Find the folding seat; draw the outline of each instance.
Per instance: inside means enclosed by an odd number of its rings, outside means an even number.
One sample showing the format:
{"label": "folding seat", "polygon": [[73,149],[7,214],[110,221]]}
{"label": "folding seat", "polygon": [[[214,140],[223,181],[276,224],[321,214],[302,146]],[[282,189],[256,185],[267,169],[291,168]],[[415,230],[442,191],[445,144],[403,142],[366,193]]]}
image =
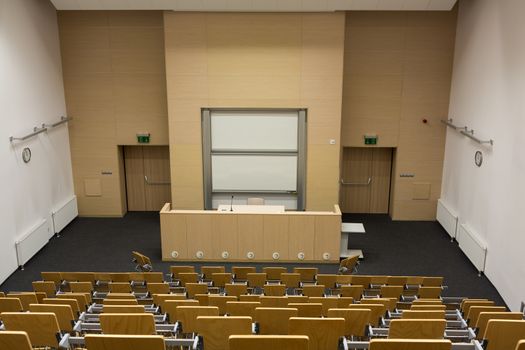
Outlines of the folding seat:
{"label": "folding seat", "polygon": [[309,340],[309,350],[333,350],[338,348],[340,338],[344,336],[345,330],[345,320],[342,318],[312,318],[292,317],[289,321],[289,335],[301,335],[308,336]]}
{"label": "folding seat", "polygon": [[262,307],[287,307],[289,302],[289,299],[285,296],[261,296],[259,300],[261,304]]}
{"label": "folding seat", "polygon": [[131,284],[128,282],[110,282],[109,285],[109,289],[110,293],[131,293],[132,291]]}
{"label": "folding seat", "polygon": [[147,283],[146,287],[148,292],[151,294],[149,295],[158,294],[169,294],[170,292],[170,287],[168,283],[163,282],[157,283],[158,282],[154,282],[150,283]]}
{"label": "folding seat", "polygon": [[163,273],[161,272],[144,272],[143,274],[145,282],[148,283],[162,283],[164,282]]}
{"label": "folding seat", "polygon": [[102,313],[117,313],[121,314],[126,313],[145,313],[145,306],[143,305],[103,305]]}
{"label": "folding seat", "polygon": [[442,289],[441,287],[421,286],[418,290],[417,294],[418,298],[433,299],[438,299],[441,297]]}
{"label": "folding seat", "polygon": [[57,291],[55,283],[52,281],[35,281],[31,283],[33,284],[32,285],[34,292],[42,292],[46,294],[46,297],[54,297]]}
{"label": "folding seat", "polygon": [[183,333],[197,333],[198,329],[197,324],[197,317],[202,316],[219,316],[219,311],[218,307],[208,306],[177,306],[176,309],[177,316],[179,320],[178,321],[181,325]]}
{"label": "folding seat", "polygon": [[396,308],[398,299],[396,298],[364,298],[366,299],[361,299],[361,304],[381,304],[385,306],[386,310],[393,312]]}
{"label": "folding seat", "polygon": [[110,273],[110,277],[112,282],[123,283],[128,283],[128,285],[131,281],[131,277],[130,273],[124,272],[116,272],[114,273]]}
{"label": "folding seat", "polygon": [[258,325],[259,334],[282,334],[288,334],[288,322],[291,317],[298,317],[298,308],[284,308],[262,307],[256,307],[254,317],[253,319]]}
{"label": "folding seat", "polygon": [[7,298],[17,298],[20,300],[23,310],[25,311],[29,310],[29,305],[31,304],[35,304],[39,303],[36,293],[25,293],[21,292],[23,293],[8,293]]}
{"label": "folding seat", "polygon": [[200,270],[201,272],[201,277],[203,281],[210,281],[213,273],[225,273],[225,267],[223,266],[201,266]]}
{"label": "folding seat", "polygon": [[164,312],[168,315],[169,321],[169,322],[174,323],[178,321],[179,319],[177,312],[177,307],[182,306],[200,306],[199,302],[196,300],[168,300],[164,302],[163,312]]}
{"label": "folding seat", "polygon": [[470,308],[474,306],[495,306],[495,302],[494,301],[484,300],[466,300],[461,303],[460,308],[460,309],[465,317],[469,314]]}
{"label": "folding seat", "polygon": [[170,266],[170,271],[172,278],[172,279],[177,281],[180,279],[179,274],[180,273],[195,273],[195,269],[194,266]]}
{"label": "folding seat", "polygon": [[246,301],[259,302],[261,297],[261,295],[255,294],[248,294],[246,295],[240,295],[239,297],[239,301]]}
{"label": "folding seat", "polygon": [[423,277],[423,279],[421,285],[427,287],[439,287],[443,286],[444,277]]}
{"label": "folding seat", "polygon": [[196,294],[195,294],[193,299],[199,301],[199,305],[202,306],[209,306],[209,294],[202,294],[198,293]]}
{"label": "folding seat", "polygon": [[360,275],[353,275],[352,280],[352,285],[358,285],[363,286],[364,289],[366,289],[370,287],[371,282],[371,278],[370,276]]}
{"label": "folding seat", "polygon": [[295,267],[293,270],[294,273],[299,273],[300,275],[300,279],[302,283],[313,283],[315,282],[315,278],[318,273],[318,268]]}
{"label": "folding seat", "polygon": [[198,283],[199,281],[199,277],[197,273],[193,272],[181,272],[179,273],[178,274],[178,278],[182,287],[185,287],[187,283]]}
{"label": "folding seat", "polygon": [[29,311],[33,313],[54,313],[57,319],[58,324],[61,331],[66,332],[73,332],[73,325],[76,319],[74,315],[73,310],[70,305],[64,305],[42,304],[30,304]]}
{"label": "folding seat", "polygon": [[69,284],[70,290],[71,292],[78,293],[92,293],[94,289],[92,284],[90,283],[92,282],[70,282]]}
{"label": "folding seat", "polygon": [[487,325],[489,320],[497,319],[516,320],[523,320],[523,313],[519,312],[481,312],[476,323],[477,335],[476,339],[481,340],[485,333]]}
{"label": "folding seat", "polygon": [[59,339],[56,334],[60,334],[60,328],[56,317],[54,313],[34,313],[32,312],[16,313],[7,312],[2,314],[2,320],[6,331],[19,331],[26,332],[33,347],[42,347],[59,348]]}
{"label": "folding seat", "polygon": [[153,314],[147,313],[102,313],[100,316],[100,325],[103,334],[136,335],[155,335],[156,333],[155,322]]}
{"label": "folding seat", "polygon": [[322,317],[326,317],[330,308],[338,308],[339,304],[339,302],[338,298],[334,297],[310,297],[308,301],[310,303],[318,303],[322,304]]}
{"label": "folding seat", "polygon": [[20,331],[2,331],[0,334],[0,349],[13,350],[31,350],[33,349],[28,336],[26,332]]}
{"label": "folding seat", "polygon": [[266,273],[248,273],[247,276],[247,284],[250,289],[252,289],[254,294],[259,294],[263,287],[266,283],[267,278]]}
{"label": "folding seat", "polygon": [[80,307],[77,300],[77,299],[54,298],[53,298],[45,298],[42,303],[42,304],[51,305],[66,305],[70,306],[74,314],[78,316],[80,313]]}
{"label": "folding seat", "polygon": [[198,334],[203,337],[204,348],[207,350],[223,350],[228,349],[228,343],[230,335],[251,335],[252,331],[252,321],[251,317],[233,316],[229,317],[213,316],[199,316],[197,319],[197,324]]}
{"label": "folding seat", "polygon": [[[4,312],[20,312],[24,311],[24,309],[21,302],[19,298],[13,297],[1,297],[0,300],[0,314]],[[1,319],[1,314],[0,316],[0,321]]]}
{"label": "folding seat", "polygon": [[416,340],[412,339],[372,339],[370,342],[369,350],[451,350],[452,344],[450,340],[430,340],[420,339]]}
{"label": "folding seat", "polygon": [[493,319],[488,321],[486,330],[482,340],[485,345],[486,343],[485,350],[491,350],[514,349],[517,347],[519,341],[525,338],[525,321],[521,320],[511,320]]}
{"label": "folding seat", "polygon": [[223,316],[226,312],[226,303],[229,301],[237,301],[237,297],[233,296],[214,295],[210,295],[208,299],[208,302],[209,306],[217,306],[219,309],[219,314]]}
{"label": "folding seat", "polygon": [[387,285],[400,286],[405,286],[407,283],[408,277],[406,276],[388,276],[386,282]]}
{"label": "folding seat", "polygon": [[282,273],[281,276],[281,283],[287,287],[287,293],[291,295],[296,294],[296,289],[300,288],[301,280],[301,275],[298,273]]}
{"label": "folding seat", "polygon": [[380,294],[381,298],[395,298],[399,301],[404,291],[404,286],[390,285],[385,285],[380,287]]}
{"label": "folding seat", "polygon": [[332,318],[341,318],[345,319],[345,328],[344,335],[350,337],[364,337],[367,333],[367,328],[370,323],[372,313],[370,309],[358,309],[338,308],[328,309],[327,317]]}
{"label": "folding seat", "polygon": [[337,304],[337,308],[347,308],[349,305],[354,303],[354,299],[351,297],[341,297],[337,298],[338,302]]}
{"label": "folding seat", "polygon": [[298,317],[308,317],[312,318],[317,317],[322,317],[323,313],[323,305],[320,303],[289,303],[288,306],[290,308],[296,308],[298,311]]}
{"label": "folding seat", "polygon": [[333,274],[317,274],[316,277],[316,283],[319,285],[323,285],[325,286],[325,290],[324,294],[331,294],[332,290],[336,288],[337,280],[337,275]]}
{"label": "folding seat", "polygon": [[235,284],[227,283],[224,288],[226,296],[227,295],[240,297],[242,295],[246,295],[248,292],[247,286],[248,285],[239,283]]}
{"label": "folding seat", "polygon": [[225,285],[231,283],[232,281],[232,274],[230,273],[226,273],[222,272],[224,273],[212,273],[211,275],[211,279],[213,287],[219,288],[220,292],[224,291]]}
{"label": "folding seat", "polygon": [[348,308],[353,309],[370,309],[371,311],[371,319],[370,324],[374,327],[378,327],[380,324],[381,319],[385,316],[387,309],[385,305],[381,304],[365,304],[362,303],[358,304],[352,304],[348,306]]}
{"label": "folding seat", "polygon": [[357,271],[357,266],[359,263],[359,255],[355,255],[344,259],[340,262],[339,271],[340,274],[350,274]]}
{"label": "folding seat", "polygon": [[309,348],[309,338],[306,336],[272,335],[249,335],[245,336],[233,335],[229,337],[229,350],[247,350],[245,349],[256,350],[280,349],[293,350],[304,350]]}
{"label": "folding seat", "polygon": [[422,310],[404,310],[402,313],[402,319],[445,319],[445,311],[443,310],[430,310],[426,311]]}
{"label": "folding seat", "polygon": [[247,279],[247,274],[250,273],[256,273],[256,269],[255,267],[237,266],[233,266],[231,270],[233,275],[234,281],[239,282],[245,282]]}
{"label": "folding seat", "polygon": [[111,335],[89,334],[85,336],[85,343],[88,350],[105,350],[109,349],[114,350],[165,350],[165,346],[164,337],[159,335]]}
{"label": "folding seat", "polygon": [[502,312],[507,311],[506,307],[502,306],[471,306],[468,313],[464,318],[471,327],[476,325],[478,321],[479,314],[482,312]]}
{"label": "folding seat", "polygon": [[364,292],[364,287],[361,285],[352,285],[348,286],[344,285],[346,286],[341,286],[339,290],[340,291],[340,295],[346,297],[352,297],[355,301],[361,300],[362,296]]}
{"label": "folding seat", "polygon": [[263,287],[263,291],[264,295],[269,296],[284,296],[286,293],[286,289],[287,289],[286,285],[282,284],[268,284]]}
{"label": "folding seat", "polygon": [[324,285],[304,285],[302,289],[302,294],[309,297],[321,297],[324,295],[325,287]]}
{"label": "folding seat", "polygon": [[138,301],[134,298],[122,299],[117,299],[107,298],[103,300],[103,306],[108,305],[117,305],[115,306],[122,305],[138,305]]}
{"label": "folding seat", "polygon": [[61,274],[60,272],[41,272],[41,277],[43,281],[51,281],[55,283],[55,287],[58,291],[60,289],[62,281]]}
{"label": "folding seat", "polygon": [[395,319],[391,320],[388,334],[388,338],[395,339],[444,339],[446,324],[446,319]]}
{"label": "folding seat", "polygon": [[255,308],[261,307],[261,302],[233,301],[226,301],[226,314],[229,316],[248,316],[254,318]]}
{"label": "folding seat", "polygon": [[185,283],[186,293],[187,297],[189,298],[193,298],[197,294],[207,294],[208,292],[208,285],[205,283]]}
{"label": "folding seat", "polygon": [[287,269],[284,267],[263,267],[262,272],[267,274],[267,280],[270,281],[276,282],[277,281],[281,281],[281,277],[282,273],[287,273]]}
{"label": "folding seat", "polygon": [[89,306],[91,302],[91,297],[89,293],[60,293],[62,294],[57,294],[56,298],[59,299],[73,299],[77,300],[79,307],[81,311],[86,311]]}
{"label": "folding seat", "polygon": [[160,294],[153,294],[152,296],[153,304],[154,304],[162,309],[163,309],[164,303],[165,301],[170,300],[184,300],[186,299],[186,295],[182,294],[174,294],[162,293]]}

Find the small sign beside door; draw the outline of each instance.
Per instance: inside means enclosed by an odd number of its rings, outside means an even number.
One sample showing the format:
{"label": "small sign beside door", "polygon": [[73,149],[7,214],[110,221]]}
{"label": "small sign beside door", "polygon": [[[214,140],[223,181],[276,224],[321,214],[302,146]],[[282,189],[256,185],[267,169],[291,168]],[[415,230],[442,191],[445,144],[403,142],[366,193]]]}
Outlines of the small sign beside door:
{"label": "small sign beside door", "polygon": [[136,134],[137,138],[137,142],[140,144],[146,144],[150,143],[150,133],[139,133],[141,134]]}

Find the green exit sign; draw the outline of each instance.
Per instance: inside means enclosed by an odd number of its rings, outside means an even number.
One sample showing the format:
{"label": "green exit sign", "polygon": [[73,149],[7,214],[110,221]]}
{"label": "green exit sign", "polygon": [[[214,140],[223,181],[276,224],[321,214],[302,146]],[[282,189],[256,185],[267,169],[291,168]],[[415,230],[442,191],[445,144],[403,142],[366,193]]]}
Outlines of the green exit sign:
{"label": "green exit sign", "polygon": [[378,136],[376,135],[364,135],[364,144],[367,145],[377,145]]}
{"label": "green exit sign", "polygon": [[137,142],[141,144],[146,144],[150,142],[150,135],[149,133],[146,133],[142,134],[137,134]]}

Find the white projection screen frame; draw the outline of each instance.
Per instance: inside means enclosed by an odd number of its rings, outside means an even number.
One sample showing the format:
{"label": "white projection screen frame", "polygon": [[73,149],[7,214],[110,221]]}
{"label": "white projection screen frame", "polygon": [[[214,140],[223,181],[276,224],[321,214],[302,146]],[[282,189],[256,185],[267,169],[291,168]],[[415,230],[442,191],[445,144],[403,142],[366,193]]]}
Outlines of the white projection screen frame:
{"label": "white projection screen frame", "polygon": [[[279,204],[280,197],[288,209],[305,210],[306,140],[306,110],[302,109],[202,109],[202,118],[204,186],[204,195],[205,209],[213,209],[220,201],[235,195],[236,204],[240,204],[248,197],[266,197],[273,204]],[[297,206],[289,206],[292,197]]]}

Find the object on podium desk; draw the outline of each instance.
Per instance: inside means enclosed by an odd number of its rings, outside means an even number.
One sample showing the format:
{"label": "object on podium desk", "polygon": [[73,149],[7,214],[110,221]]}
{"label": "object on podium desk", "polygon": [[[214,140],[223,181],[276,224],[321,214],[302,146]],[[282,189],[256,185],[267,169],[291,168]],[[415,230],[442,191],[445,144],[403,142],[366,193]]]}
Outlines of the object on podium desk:
{"label": "object on podium desk", "polygon": [[285,205],[225,205],[223,204],[218,206],[218,212],[230,212],[232,211],[238,213],[285,213]]}
{"label": "object on podium desk", "polygon": [[340,254],[340,258],[346,258],[351,256],[358,255],[361,260],[365,257],[361,249],[348,249],[348,242],[350,233],[365,233],[365,229],[363,223],[342,223],[341,228]]}

